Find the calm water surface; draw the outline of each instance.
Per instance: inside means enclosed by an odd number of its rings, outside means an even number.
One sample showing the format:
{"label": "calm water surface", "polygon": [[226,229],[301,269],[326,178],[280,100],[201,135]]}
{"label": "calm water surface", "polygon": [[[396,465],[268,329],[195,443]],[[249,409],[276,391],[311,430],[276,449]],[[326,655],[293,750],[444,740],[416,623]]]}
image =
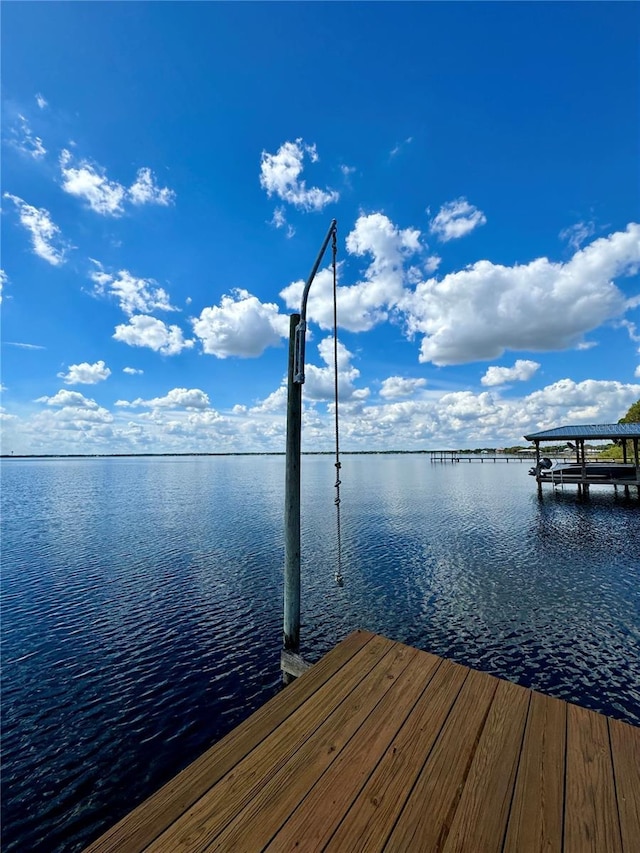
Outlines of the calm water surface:
{"label": "calm water surface", "polygon": [[[284,461],[282,457],[136,459],[12,460],[2,465],[2,805],[3,851],[78,851],[279,690],[283,544],[282,520]],[[573,487],[538,498],[526,464],[431,464],[425,456],[346,456],[343,461],[343,588],[334,583],[336,560],[333,467],[330,457],[303,458],[303,655],[313,661],[357,626],[371,630],[640,725],[640,502],[602,488],[580,503]]]}

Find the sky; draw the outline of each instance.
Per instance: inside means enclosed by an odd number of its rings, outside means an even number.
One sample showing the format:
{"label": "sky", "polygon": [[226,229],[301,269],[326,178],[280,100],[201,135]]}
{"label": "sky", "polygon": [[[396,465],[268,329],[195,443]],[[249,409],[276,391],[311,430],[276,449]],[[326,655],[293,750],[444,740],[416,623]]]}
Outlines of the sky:
{"label": "sky", "polygon": [[[567,424],[616,422],[640,396],[640,72],[637,46],[640,6],[630,3],[7,3],[2,8],[2,375],[2,454],[284,451],[289,320],[332,219],[338,222],[338,355],[341,447],[345,450],[411,450],[523,445],[525,433]],[[329,252],[310,290],[302,450],[330,450],[333,442],[333,297]]]}

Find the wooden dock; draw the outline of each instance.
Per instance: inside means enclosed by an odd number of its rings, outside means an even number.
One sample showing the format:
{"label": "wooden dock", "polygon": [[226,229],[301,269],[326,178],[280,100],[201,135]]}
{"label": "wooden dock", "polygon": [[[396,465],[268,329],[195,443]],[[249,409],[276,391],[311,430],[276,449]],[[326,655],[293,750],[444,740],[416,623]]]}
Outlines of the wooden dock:
{"label": "wooden dock", "polygon": [[367,632],[355,632],[87,849],[94,853],[110,851],[304,851],[468,851],[472,853],[554,851],[609,853],[640,851],[640,729]]}

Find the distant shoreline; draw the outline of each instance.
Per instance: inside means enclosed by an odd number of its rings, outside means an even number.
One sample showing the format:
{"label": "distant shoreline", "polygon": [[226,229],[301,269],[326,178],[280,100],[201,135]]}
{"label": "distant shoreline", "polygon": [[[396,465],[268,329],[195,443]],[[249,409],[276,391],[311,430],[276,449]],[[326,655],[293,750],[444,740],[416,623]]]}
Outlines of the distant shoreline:
{"label": "distant shoreline", "polygon": [[[246,451],[242,452],[185,452],[143,453],[115,453],[71,454],[0,454],[0,460],[21,459],[65,459],[118,458],[215,457],[234,457],[285,456],[285,451]],[[482,450],[395,450],[341,450],[339,454],[343,456],[356,455],[422,455],[455,454],[463,456],[479,456],[487,452]],[[498,456],[513,458],[527,458],[535,455],[535,450],[524,454],[521,450],[520,454],[491,452],[491,457]],[[335,455],[334,449],[325,451],[302,451],[302,456],[312,456],[316,455],[329,456]]]}
{"label": "distant shoreline", "polygon": [[[139,458],[162,457],[226,457],[249,456],[285,456],[285,451],[246,451],[244,452],[197,452],[133,453],[57,454],[0,454],[0,460],[15,459],[64,459],[87,458]],[[341,455],[366,455],[423,454],[436,453],[441,451],[415,450],[395,450],[381,451],[374,450],[370,451],[341,451]],[[302,455],[335,455],[335,451],[329,450],[327,451],[302,451]]]}

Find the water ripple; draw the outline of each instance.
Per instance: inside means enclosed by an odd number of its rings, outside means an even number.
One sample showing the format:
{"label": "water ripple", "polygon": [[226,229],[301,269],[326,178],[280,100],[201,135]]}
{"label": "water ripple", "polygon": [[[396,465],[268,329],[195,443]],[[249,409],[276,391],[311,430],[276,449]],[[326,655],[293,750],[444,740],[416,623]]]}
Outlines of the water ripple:
{"label": "water ripple", "polygon": [[[278,691],[281,624],[283,462],[280,458],[12,461],[4,466],[2,495],[3,851],[77,851]],[[640,503],[596,491],[589,502],[579,503],[569,490],[537,500],[524,466],[431,466],[425,458],[346,457],[343,464],[343,587],[337,587],[332,464],[324,458],[305,458],[303,468],[303,652],[315,660],[351,630],[361,626],[640,725]]]}

